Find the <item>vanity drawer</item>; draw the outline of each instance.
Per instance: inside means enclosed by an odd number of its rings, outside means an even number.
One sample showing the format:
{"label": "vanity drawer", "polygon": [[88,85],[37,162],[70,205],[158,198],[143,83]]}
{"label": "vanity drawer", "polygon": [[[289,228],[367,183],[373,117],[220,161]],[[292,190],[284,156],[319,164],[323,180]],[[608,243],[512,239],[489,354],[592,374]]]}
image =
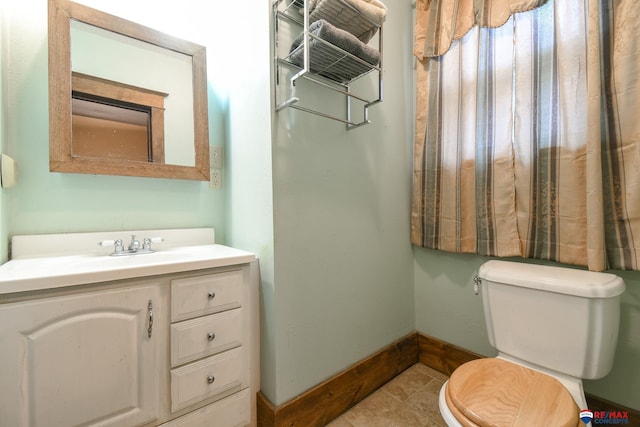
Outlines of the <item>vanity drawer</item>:
{"label": "vanity drawer", "polygon": [[192,412],[163,425],[161,427],[229,427],[246,426],[250,425],[251,419],[251,411],[248,409],[251,405],[250,389],[247,388],[239,392]]}
{"label": "vanity drawer", "polygon": [[236,392],[249,385],[249,371],[246,367],[244,354],[245,348],[239,347],[187,365],[171,370],[171,408],[173,412],[208,398],[225,393]]}
{"label": "vanity drawer", "polygon": [[244,305],[244,298],[243,275],[242,270],[232,270],[208,275],[172,280],[171,292],[172,296],[172,321],[177,321],[240,307]]}
{"label": "vanity drawer", "polygon": [[180,322],[171,325],[171,361],[173,367],[204,357],[225,351],[242,345],[243,332],[244,308],[239,308],[219,313]]}

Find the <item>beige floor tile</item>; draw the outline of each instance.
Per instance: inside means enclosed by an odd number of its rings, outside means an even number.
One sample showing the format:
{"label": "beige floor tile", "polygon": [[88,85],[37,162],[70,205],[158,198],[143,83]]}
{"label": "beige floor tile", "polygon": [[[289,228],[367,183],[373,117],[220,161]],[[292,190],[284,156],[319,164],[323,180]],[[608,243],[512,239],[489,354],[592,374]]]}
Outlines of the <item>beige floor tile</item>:
{"label": "beige floor tile", "polygon": [[448,376],[434,369],[420,363],[417,364],[412,366],[413,369],[416,369],[426,373],[428,375],[435,379],[445,382],[447,379],[448,381]]}
{"label": "beige floor tile", "polygon": [[406,403],[419,413],[424,415],[444,425],[445,424],[440,414],[438,403],[439,392],[443,384],[443,382],[439,380],[433,379],[428,385],[410,397]]}
{"label": "beige floor tile", "polygon": [[345,420],[349,422],[356,427],[424,427],[426,421],[422,416],[405,404],[384,391],[379,391],[363,401],[346,414]]}
{"label": "beige floor tile", "polygon": [[405,401],[410,397],[427,386],[433,379],[432,377],[418,367],[418,365],[414,365],[383,386],[383,390],[397,398],[401,401]]}
{"label": "beige floor tile", "polygon": [[327,425],[327,427],[355,427],[354,425],[349,422],[345,419],[346,415],[347,414],[345,414],[335,420]]}
{"label": "beige floor tile", "polygon": [[438,407],[438,393],[447,376],[420,364],[416,364],[399,375],[370,396],[329,424],[327,427],[445,427],[446,425],[440,415]]}

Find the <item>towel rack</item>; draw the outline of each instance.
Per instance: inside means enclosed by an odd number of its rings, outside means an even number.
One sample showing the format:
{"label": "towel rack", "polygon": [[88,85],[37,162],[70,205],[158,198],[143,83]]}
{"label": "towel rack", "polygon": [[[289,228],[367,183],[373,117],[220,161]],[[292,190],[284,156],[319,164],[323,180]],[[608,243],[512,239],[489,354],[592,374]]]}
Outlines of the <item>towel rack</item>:
{"label": "towel rack", "polygon": [[[362,16],[362,18],[370,22],[372,26],[377,28],[377,46],[380,56],[379,64],[373,65],[354,55],[316,36],[309,31],[310,22],[308,0],[272,0],[273,12],[274,91],[275,111],[291,108],[316,115],[346,124],[347,131],[370,123],[369,108],[383,100],[383,49],[383,26]],[[325,90],[345,100],[344,114],[340,115],[328,110],[326,105],[317,106],[308,101],[313,97],[308,93],[304,93],[307,87],[299,88],[301,79]],[[310,46],[312,41],[330,54],[331,68],[320,71],[311,69],[311,52]],[[303,49],[303,62],[297,64],[292,61],[289,48],[293,39],[302,33],[303,42],[298,49]],[[342,76],[353,70],[358,70],[359,74],[342,81],[331,77],[337,75]],[[340,3],[351,12],[359,13],[350,4],[342,0],[332,0]],[[361,107],[361,113],[356,119],[351,111]],[[377,79],[363,79],[371,74],[377,74]]]}

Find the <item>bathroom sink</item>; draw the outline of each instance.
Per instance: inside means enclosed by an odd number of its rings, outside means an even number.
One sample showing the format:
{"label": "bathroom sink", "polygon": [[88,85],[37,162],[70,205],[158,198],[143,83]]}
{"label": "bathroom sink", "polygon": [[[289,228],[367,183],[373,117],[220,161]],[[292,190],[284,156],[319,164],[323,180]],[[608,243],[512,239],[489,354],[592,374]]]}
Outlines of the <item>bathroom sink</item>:
{"label": "bathroom sink", "polygon": [[[117,256],[109,256],[110,248],[83,254],[74,253],[45,256],[41,254],[36,256],[22,255],[0,266],[0,295],[4,294],[70,286],[179,272],[199,269],[214,268],[222,265],[241,264],[256,260],[252,253],[214,243],[179,246],[159,245],[154,253]],[[91,236],[92,248],[99,239]]]}

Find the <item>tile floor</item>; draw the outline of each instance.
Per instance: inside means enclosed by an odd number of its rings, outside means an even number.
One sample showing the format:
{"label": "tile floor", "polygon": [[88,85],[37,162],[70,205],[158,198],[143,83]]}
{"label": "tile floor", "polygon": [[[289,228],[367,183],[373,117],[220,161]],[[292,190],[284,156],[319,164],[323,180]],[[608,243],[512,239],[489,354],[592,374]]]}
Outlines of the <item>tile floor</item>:
{"label": "tile floor", "polygon": [[446,425],[440,415],[438,407],[438,392],[448,377],[424,365],[418,363],[409,368],[331,423],[326,427],[442,427]]}

